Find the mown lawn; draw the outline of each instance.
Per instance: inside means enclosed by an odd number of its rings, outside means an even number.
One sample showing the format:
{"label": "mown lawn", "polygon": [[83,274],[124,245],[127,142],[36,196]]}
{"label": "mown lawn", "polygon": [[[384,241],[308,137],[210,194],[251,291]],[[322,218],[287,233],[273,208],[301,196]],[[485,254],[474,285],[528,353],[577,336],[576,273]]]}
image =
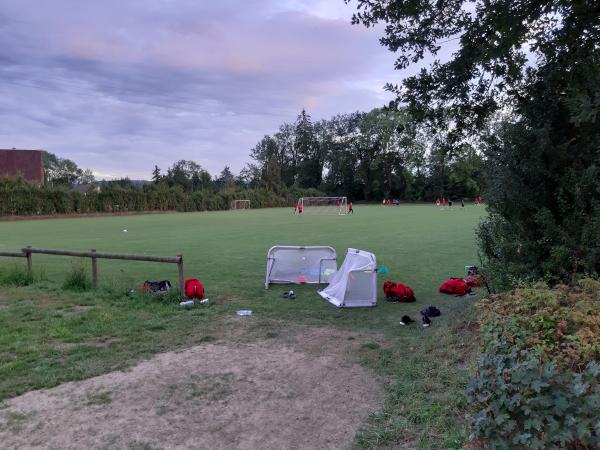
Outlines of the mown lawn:
{"label": "mown lawn", "polygon": [[[238,309],[252,309],[258,322],[254,338],[271,338],[298,324],[373,331],[373,340],[364,343],[363,362],[379,374],[387,387],[383,408],[375,412],[356,438],[358,448],[386,447],[412,442],[423,448],[459,448],[466,437],[464,391],[476,341],[472,304],[476,297],[458,299],[437,294],[438,285],[447,277],[463,275],[465,264],[477,263],[473,231],[484,210],[473,206],[442,211],[426,205],[394,207],[358,206],[353,216],[293,216],[291,208],[247,211],[0,222],[0,250],[16,250],[24,246],[137,253],[184,256],[186,276],[196,276],[205,284],[210,306],[183,310],[176,306],[176,298],[156,299],[126,294],[147,279],[177,279],[175,266],[150,263],[99,261],[101,290],[80,293],[63,290],[62,283],[74,264],[89,267],[89,261],[34,255],[35,284],[25,287],[3,287],[0,296],[0,400],[34,389],[49,387],[68,380],[82,379],[128,366],[155,353],[214,340],[229,340],[224,323]],[[381,297],[378,308],[340,311],[317,296],[314,286],[298,286],[296,302],[282,300],[283,287],[263,288],[266,250],[276,244],[334,246],[340,264],[348,246],[375,252],[379,265],[388,266],[389,274],[379,276],[380,285],[386,278],[404,282],[414,288],[418,301],[411,305],[387,304]],[[398,326],[400,315],[407,314],[418,320],[418,311],[429,304],[439,306],[443,315],[428,329]],[[6,277],[23,260],[0,259],[0,278]]]}

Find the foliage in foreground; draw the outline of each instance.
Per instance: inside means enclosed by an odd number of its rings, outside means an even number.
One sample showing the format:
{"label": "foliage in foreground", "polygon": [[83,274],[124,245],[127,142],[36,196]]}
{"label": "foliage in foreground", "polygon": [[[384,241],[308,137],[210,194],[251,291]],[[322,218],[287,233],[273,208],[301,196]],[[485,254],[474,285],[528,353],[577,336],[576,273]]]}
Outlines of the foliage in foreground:
{"label": "foliage in foreground", "polygon": [[482,353],[476,375],[469,384],[468,399],[477,410],[473,424],[475,436],[486,440],[491,448],[537,449],[597,447],[600,443],[600,364],[600,282],[586,278],[573,288],[562,286],[552,289],[542,285],[519,288],[512,293],[495,296],[483,303],[485,322],[482,332]]}

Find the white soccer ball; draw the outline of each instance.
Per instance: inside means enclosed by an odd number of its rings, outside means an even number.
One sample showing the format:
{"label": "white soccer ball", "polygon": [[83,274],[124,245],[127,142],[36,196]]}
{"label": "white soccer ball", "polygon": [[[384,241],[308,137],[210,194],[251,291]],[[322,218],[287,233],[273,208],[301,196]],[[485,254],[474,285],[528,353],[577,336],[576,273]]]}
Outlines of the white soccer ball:
{"label": "white soccer ball", "polygon": [[124,229],[123,232],[126,233],[129,231],[126,229]]}

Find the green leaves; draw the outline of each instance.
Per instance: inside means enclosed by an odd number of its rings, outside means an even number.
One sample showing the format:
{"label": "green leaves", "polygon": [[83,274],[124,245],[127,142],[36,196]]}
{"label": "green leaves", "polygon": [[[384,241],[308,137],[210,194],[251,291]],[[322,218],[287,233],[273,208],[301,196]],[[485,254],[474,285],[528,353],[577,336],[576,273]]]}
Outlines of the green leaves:
{"label": "green leaves", "polygon": [[584,280],[581,287],[551,289],[541,286],[520,288],[509,294],[499,295],[482,303],[485,323],[482,327],[482,351],[476,375],[470,381],[466,396],[475,409],[472,425],[475,436],[486,439],[490,448],[542,449],[600,445],[599,423],[597,417],[600,410],[600,365],[593,358],[600,358],[600,335],[594,331],[600,317],[600,305],[596,296],[598,281]]}

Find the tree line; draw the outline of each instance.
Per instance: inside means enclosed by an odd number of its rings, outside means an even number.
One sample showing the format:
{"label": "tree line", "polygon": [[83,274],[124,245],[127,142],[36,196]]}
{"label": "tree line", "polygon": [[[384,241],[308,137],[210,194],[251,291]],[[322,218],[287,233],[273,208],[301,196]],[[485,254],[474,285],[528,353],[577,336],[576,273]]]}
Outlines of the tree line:
{"label": "tree line", "polygon": [[248,186],[261,185],[273,190],[294,186],[317,189],[330,195],[346,195],[353,200],[380,201],[387,198],[395,198],[412,201],[431,201],[437,197],[445,196],[451,198],[473,198],[481,193],[483,187],[482,156],[476,145],[466,142],[449,150],[445,142],[426,128],[418,124],[407,111],[387,108],[377,108],[367,112],[355,112],[313,122],[310,115],[303,109],[294,123],[283,123],[275,134],[264,136],[251,151],[252,162],[243,169],[240,176]]}

